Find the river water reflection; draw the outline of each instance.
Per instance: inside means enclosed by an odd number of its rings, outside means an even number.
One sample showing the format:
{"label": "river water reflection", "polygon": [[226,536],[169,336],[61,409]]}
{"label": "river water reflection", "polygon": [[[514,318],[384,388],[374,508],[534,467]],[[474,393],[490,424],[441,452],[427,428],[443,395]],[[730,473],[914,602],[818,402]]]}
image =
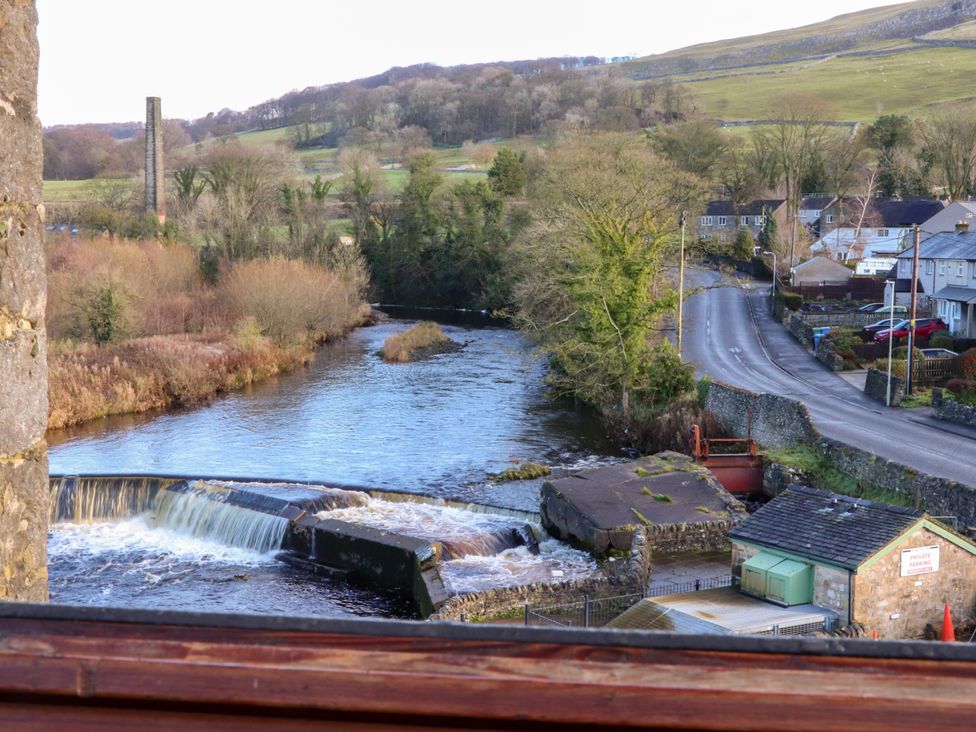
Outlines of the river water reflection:
{"label": "river water reflection", "polygon": [[449,336],[465,344],[461,351],[410,364],[386,364],[376,354],[386,337],[408,325],[401,320],[357,331],[342,341],[323,348],[308,369],[269,380],[248,390],[222,397],[210,406],[158,415],[100,420],[96,425],[49,434],[51,473],[145,473],[230,476],[334,482],[472,500],[485,498],[485,474],[499,471],[519,459],[565,466],[581,465],[615,453],[593,418],[545,398],[542,367],[521,335],[508,329],[444,326]]}

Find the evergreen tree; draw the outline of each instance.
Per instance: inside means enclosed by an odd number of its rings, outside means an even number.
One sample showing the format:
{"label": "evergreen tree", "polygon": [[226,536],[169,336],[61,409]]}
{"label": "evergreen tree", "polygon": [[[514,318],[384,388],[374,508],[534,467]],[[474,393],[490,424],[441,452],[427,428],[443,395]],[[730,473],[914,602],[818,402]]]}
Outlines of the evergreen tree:
{"label": "evergreen tree", "polygon": [[526,184],[525,159],[524,153],[518,154],[508,148],[501,148],[496,155],[492,165],[487,174],[493,190],[505,197],[514,197],[520,195]]}

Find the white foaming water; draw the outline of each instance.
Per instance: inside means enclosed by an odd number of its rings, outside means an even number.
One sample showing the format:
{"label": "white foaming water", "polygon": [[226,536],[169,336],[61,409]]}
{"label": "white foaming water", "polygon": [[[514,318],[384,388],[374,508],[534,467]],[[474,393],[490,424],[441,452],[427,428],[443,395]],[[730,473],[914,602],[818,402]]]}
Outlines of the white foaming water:
{"label": "white foaming water", "polygon": [[519,541],[514,532],[520,524],[513,518],[496,514],[475,512],[442,505],[414,502],[394,502],[372,498],[366,505],[317,513],[318,518],[329,518],[373,527],[442,543],[447,557],[454,558],[469,555],[494,555],[517,545]]}
{"label": "white foaming water", "polygon": [[56,560],[67,558],[76,559],[83,556],[108,558],[121,553],[144,553],[149,561],[154,562],[163,556],[191,563],[213,562],[247,566],[258,566],[274,563],[274,554],[230,546],[174,532],[167,529],[150,526],[145,517],[137,517],[114,523],[80,524],[60,523],[51,527],[48,544],[49,559]]}
{"label": "white foaming water", "polygon": [[598,572],[597,562],[588,554],[571,548],[553,539],[548,539],[539,544],[539,555],[534,555],[525,547],[509,549],[493,556],[480,556],[472,555],[442,563],[441,573],[450,593],[455,594],[479,591],[492,587],[508,587],[540,582],[558,582],[591,577]]}
{"label": "white foaming water", "polygon": [[264,553],[279,549],[289,521],[283,517],[252,511],[223,501],[224,496],[196,488],[186,492],[160,491],[155,502],[155,525],[170,529],[179,534],[197,537],[207,537],[231,546],[253,550]]}

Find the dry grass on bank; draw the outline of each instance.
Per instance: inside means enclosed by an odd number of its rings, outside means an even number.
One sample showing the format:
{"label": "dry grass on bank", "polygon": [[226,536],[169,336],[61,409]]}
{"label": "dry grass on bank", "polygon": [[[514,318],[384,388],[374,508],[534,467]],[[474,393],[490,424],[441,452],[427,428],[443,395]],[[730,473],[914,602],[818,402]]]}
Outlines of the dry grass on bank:
{"label": "dry grass on bank", "polygon": [[441,347],[452,343],[437,324],[432,322],[421,322],[404,332],[390,336],[386,340],[382,349],[382,356],[385,361],[393,363],[405,363],[420,356],[438,352]]}
{"label": "dry grass on bank", "polygon": [[169,407],[207,402],[215,396],[308,363],[313,351],[305,344],[279,348],[265,338],[247,345],[203,335],[172,335],[147,337],[99,347],[89,344],[74,346],[62,343],[53,343],[49,353],[49,429],[57,429],[116,414],[136,413]]}
{"label": "dry grass on bank", "polygon": [[[369,308],[360,297],[367,278],[357,261],[337,272],[303,262],[277,259],[223,264],[218,282],[213,287],[203,282],[195,250],[182,245],[150,242],[62,239],[50,242],[47,254],[49,293],[47,325],[51,340],[49,351],[49,428],[61,428],[108,415],[138,412],[206,401],[214,396],[309,362],[315,345],[341,336],[369,319]],[[93,318],[111,321],[111,340],[100,345],[94,343]],[[112,292],[110,314],[106,315],[104,292]]]}

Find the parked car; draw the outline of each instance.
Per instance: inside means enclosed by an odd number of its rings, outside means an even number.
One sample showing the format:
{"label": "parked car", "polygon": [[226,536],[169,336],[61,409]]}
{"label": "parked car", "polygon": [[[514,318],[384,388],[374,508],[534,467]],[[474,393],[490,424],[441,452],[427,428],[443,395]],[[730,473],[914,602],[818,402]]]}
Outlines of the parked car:
{"label": "parked car", "polygon": [[872,341],[876,333],[882,330],[887,330],[897,326],[904,321],[907,325],[907,321],[900,317],[893,318],[895,319],[887,318],[863,327],[859,335],[864,342]]}
{"label": "parked car", "polygon": [[[927,339],[934,333],[941,331],[948,330],[947,326],[941,318],[924,318],[916,320],[915,335],[916,339]],[[874,342],[887,342],[890,337],[894,337],[896,343],[905,338],[909,335],[909,320],[903,320],[891,329],[883,329],[878,331],[874,337]]]}
{"label": "parked car", "polygon": [[[891,311],[891,306],[884,303],[871,303],[858,308],[853,312],[866,313],[875,313],[882,315]],[[903,305],[894,305],[894,312],[897,314],[903,314],[908,312],[908,308]]]}

